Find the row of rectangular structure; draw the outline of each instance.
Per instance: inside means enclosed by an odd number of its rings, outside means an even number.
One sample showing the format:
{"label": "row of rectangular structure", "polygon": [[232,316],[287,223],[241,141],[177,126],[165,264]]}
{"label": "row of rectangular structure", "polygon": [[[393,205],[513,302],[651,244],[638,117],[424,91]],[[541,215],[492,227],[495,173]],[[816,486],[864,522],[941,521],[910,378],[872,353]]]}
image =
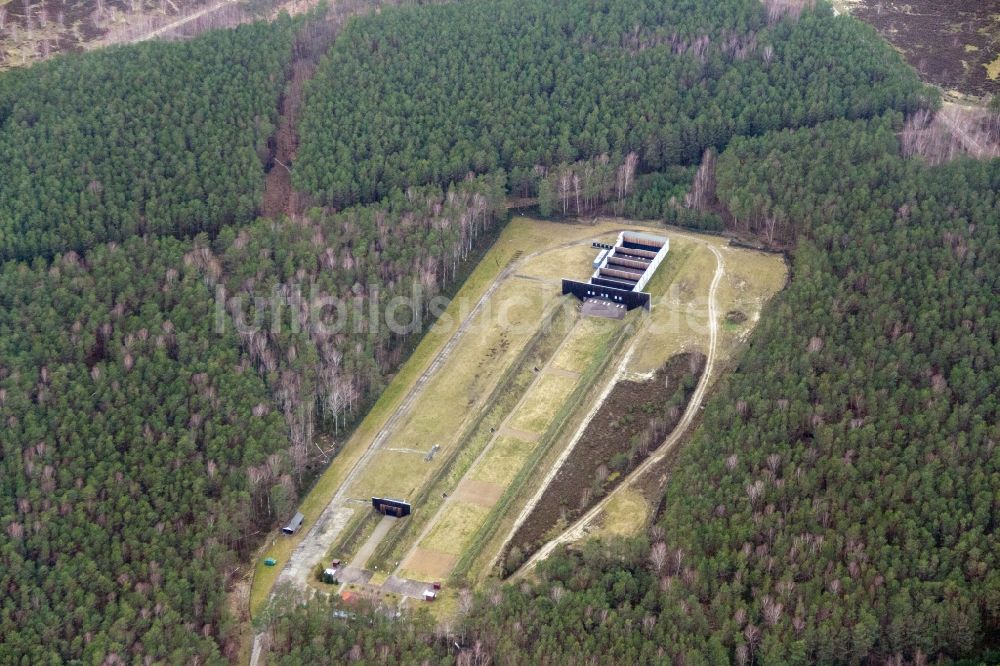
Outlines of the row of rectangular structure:
{"label": "row of rectangular structure", "polygon": [[669,238],[638,232],[622,232],[614,246],[598,243],[593,246],[601,250],[594,262],[594,272],[589,282],[564,279],[562,283],[562,293],[574,295],[581,300],[596,299],[624,305],[628,310],[640,307],[650,310],[650,295],[643,290],[669,251]]}

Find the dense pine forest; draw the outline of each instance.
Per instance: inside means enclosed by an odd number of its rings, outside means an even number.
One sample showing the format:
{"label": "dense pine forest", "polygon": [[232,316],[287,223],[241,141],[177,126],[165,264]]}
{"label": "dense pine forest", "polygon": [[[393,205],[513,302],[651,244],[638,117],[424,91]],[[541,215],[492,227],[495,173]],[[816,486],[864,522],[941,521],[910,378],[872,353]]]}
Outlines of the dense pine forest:
{"label": "dense pine forest", "polygon": [[716,2],[640,0],[501,0],[477,1],[392,10],[354,22],[339,39],[308,88],[302,127],[303,146],[294,176],[297,186],[333,206],[378,199],[395,187],[429,183],[447,184],[472,170],[481,173],[500,168],[509,171],[512,184],[531,178],[534,169],[610,154],[616,163],[631,151],[638,155],[641,173],[698,161],[706,147],[723,148],[730,138],[843,117],[868,117],[890,108],[909,112],[926,102],[917,78],[868,25],[834,18],[828,8],[806,13],[797,21],[781,20],[781,2],[768,11],[758,0]]}
{"label": "dense pine forest", "polygon": [[71,251],[49,264],[7,262],[0,273],[0,400],[4,421],[0,434],[3,541],[0,546],[0,663],[41,664],[79,657],[90,663],[149,654],[184,662],[219,655],[231,630],[225,606],[224,576],[246,556],[253,532],[270,521],[251,509],[247,469],[264,466],[279,479],[288,472],[285,425],[271,406],[265,385],[241,355],[235,334],[221,335],[214,329],[213,300],[196,268],[184,266],[184,245],[172,239],[149,241],[134,238],[122,244],[99,247],[84,258]]}
{"label": "dense pine forest", "polygon": [[874,31],[817,3],[745,0],[471,0],[394,9],[349,21],[307,86],[292,182],[320,206],[282,219],[257,219],[298,35],[317,15],[213,32],[187,42],[143,44],[63,57],[0,78],[0,663],[218,663],[237,659],[241,650],[229,590],[265,534],[292,511],[304,489],[402,361],[415,339],[405,324],[355,316],[420,291],[418,321],[433,317],[432,298],[451,288],[506,216],[505,197],[537,197],[546,216],[606,211],[758,237],[790,249],[793,282],[765,314],[736,372],[719,387],[666,489],[665,509],[644,538],[590,544],[550,558],[536,584],[494,585],[462,600],[462,618],[446,632],[421,614],[332,619],[329,605],[286,603],[268,612],[272,663],[477,663],[488,655],[505,663],[665,663],[688,664],[924,663],[987,654],[1000,634],[998,395],[1000,163],[959,162],[932,168],[902,156],[897,136],[907,115],[938,102]]}
{"label": "dense pine forest", "polygon": [[298,23],[286,18],[272,24],[254,24],[176,44],[149,43],[97,52],[83,57],[71,55],[0,76],[0,232],[0,259],[28,259],[69,250],[81,251],[107,241],[121,241],[138,233],[186,236],[252,220],[263,192],[263,165],[276,118],[278,97],[284,85],[284,71],[292,56],[292,41]]}
{"label": "dense pine forest", "polygon": [[[147,661],[208,663],[237,658],[239,647],[226,589],[242,571],[262,536],[290,513],[316,468],[335,452],[336,434],[357,419],[399,365],[418,326],[362,318],[395,297],[421,293],[417,322],[427,321],[431,299],[448,288],[506,212],[504,174],[392,193],[376,205],[336,212],[317,209],[293,219],[256,220],[278,105],[300,20],[248,26],[177,44],[149,44],[60,59],[0,77],[0,143],[3,150],[0,269],[0,406],[2,410],[0,496],[0,663],[38,664],[80,659],[88,663]],[[330,316],[343,307],[342,323]]]}
{"label": "dense pine forest", "polygon": [[[262,220],[241,228],[225,227],[214,241],[202,234],[190,241],[133,239],[99,247],[84,256],[71,251],[50,262],[6,262],[0,280],[0,405],[4,409],[2,495],[5,499],[0,586],[7,591],[0,609],[0,660],[33,663],[61,656],[87,659],[134,654],[167,657],[182,662],[237,654],[224,589],[265,530],[288,516],[317,459],[315,437],[353,421],[401,361],[412,319],[405,311],[398,322],[372,322],[362,314],[418,287],[425,305],[454,279],[458,267],[502,213],[505,189],[502,177],[463,181],[446,192],[433,187],[400,193],[379,205],[291,221]],[[345,313],[339,322],[331,315],[337,302]],[[415,312],[418,323],[430,313]]]}

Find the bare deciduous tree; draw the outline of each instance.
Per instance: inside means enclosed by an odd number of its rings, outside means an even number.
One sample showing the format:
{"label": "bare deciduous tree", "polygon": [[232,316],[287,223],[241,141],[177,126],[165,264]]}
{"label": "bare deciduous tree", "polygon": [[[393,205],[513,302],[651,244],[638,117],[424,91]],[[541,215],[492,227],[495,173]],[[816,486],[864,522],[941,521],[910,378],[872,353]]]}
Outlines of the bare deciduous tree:
{"label": "bare deciduous tree", "polygon": [[649,556],[652,564],[657,573],[661,573],[667,563],[669,557],[667,545],[661,540],[653,545]]}
{"label": "bare deciduous tree", "polygon": [[691,190],[685,197],[685,204],[688,208],[705,211],[715,200],[716,178],[715,174],[716,164],[715,150],[707,149],[703,156],[702,162],[696,174]]}
{"label": "bare deciduous tree", "polygon": [[626,196],[631,193],[634,179],[639,159],[637,153],[631,151],[626,157],[624,163],[619,167],[617,181],[617,191],[619,207],[621,207]]}
{"label": "bare deciduous tree", "polygon": [[925,110],[919,111],[907,119],[900,137],[904,155],[921,157],[930,164],[935,165],[948,162],[963,154],[967,154],[978,159],[988,159],[1000,157],[1000,139],[997,129],[1000,124],[1000,116],[989,110],[948,104],[936,113]]}
{"label": "bare deciduous tree", "polygon": [[805,9],[812,8],[815,4],[815,0],[762,0],[768,15],[768,22],[771,26],[776,23],[784,17],[797,21]]}
{"label": "bare deciduous tree", "polygon": [[572,180],[572,173],[566,170],[560,177],[558,187],[559,197],[562,205],[563,215],[568,214],[568,204],[569,198],[572,192],[571,184]]}

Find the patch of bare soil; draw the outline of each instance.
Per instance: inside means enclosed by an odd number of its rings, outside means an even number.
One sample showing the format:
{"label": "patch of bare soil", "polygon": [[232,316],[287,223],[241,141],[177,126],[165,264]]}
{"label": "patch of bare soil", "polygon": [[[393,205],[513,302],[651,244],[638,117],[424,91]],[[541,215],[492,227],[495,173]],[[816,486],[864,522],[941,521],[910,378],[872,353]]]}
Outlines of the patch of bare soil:
{"label": "patch of bare soil", "polygon": [[726,323],[734,325],[738,325],[743,323],[747,321],[747,315],[741,311],[735,310],[727,312],[725,319]]}
{"label": "patch of bare soil", "polygon": [[704,368],[706,357],[699,353],[684,353],[673,357],[647,381],[622,381],[616,384],[586,429],[572,453],[555,476],[532,512],[511,539],[503,561],[505,576],[517,569],[524,560],[547,540],[549,534],[561,525],[570,524],[612,490],[655,449],[680,420]]}
{"label": "patch of bare soil", "polygon": [[466,478],[459,485],[454,494],[455,499],[487,507],[492,507],[499,500],[503,493],[505,487],[500,484]]}
{"label": "patch of bare soil", "polygon": [[289,82],[281,100],[280,117],[278,129],[270,141],[272,154],[266,169],[265,190],[261,208],[261,216],[274,218],[294,214],[301,211],[303,199],[293,188],[291,180],[291,170],[299,144],[297,129],[297,119],[301,109],[303,86],[313,75],[317,64],[310,59],[299,59],[293,63]]}
{"label": "patch of bare soil", "polygon": [[991,79],[987,67],[1000,56],[1000,9],[996,3],[985,0],[862,0],[852,10],[853,15],[873,25],[881,35],[900,50],[925,80],[945,88],[976,96],[1000,94],[1000,78]]}
{"label": "patch of bare soil", "polygon": [[417,547],[402,568],[410,570],[422,573],[430,577],[447,578],[458,559],[457,555],[449,554]]}

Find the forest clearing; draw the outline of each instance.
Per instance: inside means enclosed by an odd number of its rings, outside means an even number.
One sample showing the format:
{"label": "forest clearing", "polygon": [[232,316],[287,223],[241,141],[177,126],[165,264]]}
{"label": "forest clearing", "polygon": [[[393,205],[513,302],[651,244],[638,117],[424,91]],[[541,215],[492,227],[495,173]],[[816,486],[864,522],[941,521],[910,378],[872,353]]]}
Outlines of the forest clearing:
{"label": "forest clearing", "polygon": [[[576,301],[559,295],[558,277],[582,278],[590,272],[594,241],[610,241],[626,221],[608,218],[591,223],[560,223],[514,218],[332,464],[300,507],[310,528],[293,537],[277,536],[260,552],[251,600],[255,614],[262,608],[274,585],[334,592],[312,578],[320,562],[342,561],[350,579],[368,582],[346,587],[374,592],[396,580],[481,580],[501,572],[492,568],[511,537],[519,515],[532,512],[531,496],[545,489],[558,469],[574,467],[573,447],[596,409],[619,380],[649,375],[672,357],[706,347],[710,273],[704,269],[715,252],[726,253],[727,274],[718,284],[719,309],[745,311],[746,326],[719,333],[720,370],[752,328],[765,302],[783,286],[787,272],[781,256],[728,247],[726,239],[670,230],[671,252],[649,286],[656,300],[650,313],[631,312],[624,320],[583,318]],[[376,533],[381,517],[361,502],[373,496],[423,498],[411,515]],[[284,567],[262,567],[264,557],[275,557]],[[620,445],[607,450],[608,457],[623,453]],[[425,455],[435,446],[432,460]]]}

